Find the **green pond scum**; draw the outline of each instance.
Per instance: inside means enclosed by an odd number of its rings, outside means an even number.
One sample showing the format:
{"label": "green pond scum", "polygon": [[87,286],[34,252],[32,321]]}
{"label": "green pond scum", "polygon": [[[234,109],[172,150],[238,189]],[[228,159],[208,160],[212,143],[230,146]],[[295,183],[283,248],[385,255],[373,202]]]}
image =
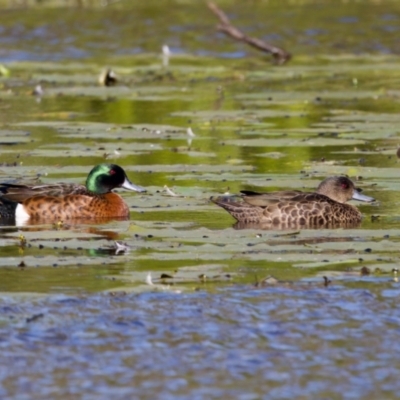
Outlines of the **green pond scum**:
{"label": "green pond scum", "polygon": [[[217,31],[218,20],[203,1],[175,0],[0,1],[0,182],[26,184],[83,183],[93,166],[104,163],[120,165],[131,180],[147,190],[142,194],[116,189],[129,208],[129,220],[33,221],[21,224],[0,220],[0,399],[179,399],[284,399],[325,398],[330,399],[397,398],[399,393],[398,330],[400,239],[400,79],[399,40],[400,1],[277,0],[217,1],[234,26],[249,35],[289,51],[293,57],[283,65],[274,65],[272,57]],[[312,192],[325,177],[347,175],[363,193],[376,199],[374,203],[351,202],[364,216],[359,226],[321,229],[262,229],[242,226],[209,198],[239,194],[241,190],[261,192],[295,190]]]}
{"label": "green pond scum", "polygon": [[[29,183],[84,182],[85,173],[100,162],[118,163],[149,192],[138,196],[121,193],[131,210],[130,223],[84,223],[18,227],[3,227],[4,246],[9,246],[21,232],[30,234],[23,252],[15,245],[13,266],[33,256],[36,247],[54,261],[27,263],[37,266],[75,266],[82,254],[90,260],[85,264],[117,264],[135,272],[143,262],[149,271],[161,269],[169,273],[184,266],[218,262],[221,271],[234,274],[236,283],[248,282],[253,274],[249,261],[265,259],[263,266],[268,276],[270,265],[282,262],[283,278],[302,279],[294,269],[299,262],[309,275],[307,265],[336,270],[335,264],[355,255],[364,255],[364,248],[373,248],[365,262],[373,269],[375,264],[392,263],[397,240],[397,172],[398,122],[396,84],[399,75],[395,41],[389,42],[398,8],[397,2],[385,2],[385,10],[375,22],[375,30],[387,33],[375,36],[374,46],[367,47],[368,25],[377,9],[373,2],[362,10],[357,2],[349,2],[342,11],[329,1],[319,4],[313,15],[306,14],[314,2],[291,3],[291,33],[283,29],[285,19],[289,18],[277,2],[253,2],[249,8],[222,2],[218,5],[229,13],[231,22],[242,29],[251,29],[251,36],[265,39],[290,50],[295,57],[282,67],[274,66],[268,56],[215,32],[211,12],[201,4],[165,1],[164,7],[172,12],[170,23],[162,21],[155,3],[127,2],[81,4],[81,10],[70,3],[60,24],[51,23],[51,18],[60,13],[60,5],[53,1],[42,5],[26,2],[26,10],[11,2],[5,6],[11,18],[0,19],[4,37],[10,38],[3,48],[3,64],[0,92],[2,163],[1,175],[4,181]],[[365,218],[358,230],[323,230],[323,238],[314,249],[311,242],[322,233],[318,230],[302,230],[295,235],[302,245],[292,245],[292,236],[282,237],[278,252],[273,240],[280,232],[262,231],[262,241],[257,236],[257,230],[241,230],[234,220],[208,201],[211,196],[238,193],[241,189],[268,191],[293,189],[312,191],[320,180],[331,175],[347,175],[378,200],[375,204],[357,204]],[[140,17],[127,42],[128,23],[114,23],[115,30],[102,37],[102,48],[98,48],[101,21],[125,21],[126,10]],[[254,15],[267,9],[275,14],[266,27],[253,21]],[[195,24],[194,31],[204,33],[196,38],[186,26],[200,12],[210,24]],[[321,262],[319,248],[325,244],[338,243]],[[114,242],[125,241],[129,250],[112,254]],[[144,32],[159,32],[158,46],[145,38]],[[163,64],[161,46],[170,45],[170,61]],[[35,290],[46,292],[52,288],[44,281]],[[142,278],[130,280],[129,287],[143,284]],[[183,285],[189,290],[198,285],[198,279]],[[113,76],[113,84],[103,84],[107,76]],[[183,264],[174,268],[172,259],[179,259]],[[170,32],[169,42],[161,40],[165,32]],[[243,260],[241,271],[232,260]],[[65,256],[59,252],[65,246],[71,253]],[[31,31],[29,46],[22,40]],[[179,36],[171,26],[182,26]],[[87,27],[83,31],[72,29],[79,25]],[[327,41],[334,29],[335,40]],[[264,36],[271,31],[276,33],[274,37]],[[305,42],[312,51],[303,51]],[[3,290],[11,288],[5,280]],[[43,41],[48,36],[58,39]]]}

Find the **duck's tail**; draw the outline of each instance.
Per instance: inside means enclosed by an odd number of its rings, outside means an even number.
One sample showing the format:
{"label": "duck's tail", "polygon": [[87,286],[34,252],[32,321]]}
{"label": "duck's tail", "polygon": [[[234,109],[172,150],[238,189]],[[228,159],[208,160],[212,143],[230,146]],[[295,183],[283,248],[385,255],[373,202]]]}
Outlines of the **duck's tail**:
{"label": "duck's tail", "polygon": [[0,196],[0,221],[3,225],[5,220],[11,222],[16,219],[15,218],[16,206],[17,208],[18,204],[19,203],[11,201],[4,198]]}
{"label": "duck's tail", "polygon": [[230,214],[239,222],[258,222],[262,216],[263,210],[259,207],[253,206],[245,202],[238,200],[238,196],[223,196],[221,197],[211,197],[210,200],[214,203],[223,208]]}

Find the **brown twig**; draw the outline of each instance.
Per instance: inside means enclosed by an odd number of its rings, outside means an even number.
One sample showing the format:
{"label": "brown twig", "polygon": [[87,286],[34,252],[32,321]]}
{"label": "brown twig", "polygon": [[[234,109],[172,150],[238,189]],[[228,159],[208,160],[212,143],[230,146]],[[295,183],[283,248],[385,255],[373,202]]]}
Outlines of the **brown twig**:
{"label": "brown twig", "polygon": [[291,58],[291,54],[280,48],[274,46],[260,39],[256,38],[250,37],[245,34],[240,30],[231,24],[230,20],[227,16],[215,3],[209,2],[207,7],[217,16],[220,21],[220,23],[217,27],[218,30],[230,36],[236,40],[244,42],[257,49],[268,53],[272,54],[276,63],[280,65],[285,63]]}

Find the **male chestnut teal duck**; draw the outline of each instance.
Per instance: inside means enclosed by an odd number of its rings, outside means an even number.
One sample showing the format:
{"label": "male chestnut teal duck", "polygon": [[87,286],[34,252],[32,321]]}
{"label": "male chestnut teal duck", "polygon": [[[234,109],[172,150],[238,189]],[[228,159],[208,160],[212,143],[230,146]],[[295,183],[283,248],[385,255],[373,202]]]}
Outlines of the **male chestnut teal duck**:
{"label": "male chestnut teal duck", "polygon": [[360,193],[351,180],[343,176],[328,177],[318,185],[316,192],[284,191],[265,193],[260,193],[249,191],[242,191],[241,200],[237,201],[237,196],[211,198],[212,201],[229,212],[240,224],[259,224],[265,226],[301,227],[350,225],[360,223],[362,216],[360,212],[356,207],[345,203],[351,199],[367,202],[371,202],[375,200]]}
{"label": "male chestnut teal duck", "polygon": [[119,165],[103,163],[96,166],[90,171],[86,181],[86,185],[61,183],[32,186],[4,183],[0,183],[0,219],[15,219],[17,223],[31,221],[44,221],[48,220],[59,221],[78,219],[127,218],[129,214],[129,208],[122,198],[117,194],[112,192],[113,189],[120,187],[131,190],[145,193],[145,189],[130,182],[124,170]]}

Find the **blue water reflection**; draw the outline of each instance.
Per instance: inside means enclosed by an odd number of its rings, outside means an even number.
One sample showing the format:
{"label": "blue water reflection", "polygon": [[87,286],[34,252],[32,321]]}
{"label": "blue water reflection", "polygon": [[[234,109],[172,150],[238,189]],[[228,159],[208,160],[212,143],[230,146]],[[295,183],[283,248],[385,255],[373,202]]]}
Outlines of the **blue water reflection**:
{"label": "blue water reflection", "polygon": [[[394,354],[399,351],[398,335],[400,324],[397,310],[398,286],[388,282],[388,289],[383,293],[362,289],[350,289],[340,285],[324,288],[315,283],[299,284],[292,287],[263,288],[233,287],[214,295],[204,293],[190,294],[150,293],[138,295],[98,295],[86,297],[57,296],[21,302],[5,297],[1,299],[2,319],[0,333],[0,345],[3,362],[0,377],[0,392],[3,398],[16,398],[29,390],[33,398],[44,398],[55,393],[87,393],[88,398],[158,398],[160,392],[165,399],[188,398],[263,398],[280,399],[297,397],[312,398],[334,398],[346,393],[346,398],[367,398],[387,392],[396,393],[400,388],[397,373],[400,364]],[[59,384],[62,377],[68,381],[68,385]]]}

